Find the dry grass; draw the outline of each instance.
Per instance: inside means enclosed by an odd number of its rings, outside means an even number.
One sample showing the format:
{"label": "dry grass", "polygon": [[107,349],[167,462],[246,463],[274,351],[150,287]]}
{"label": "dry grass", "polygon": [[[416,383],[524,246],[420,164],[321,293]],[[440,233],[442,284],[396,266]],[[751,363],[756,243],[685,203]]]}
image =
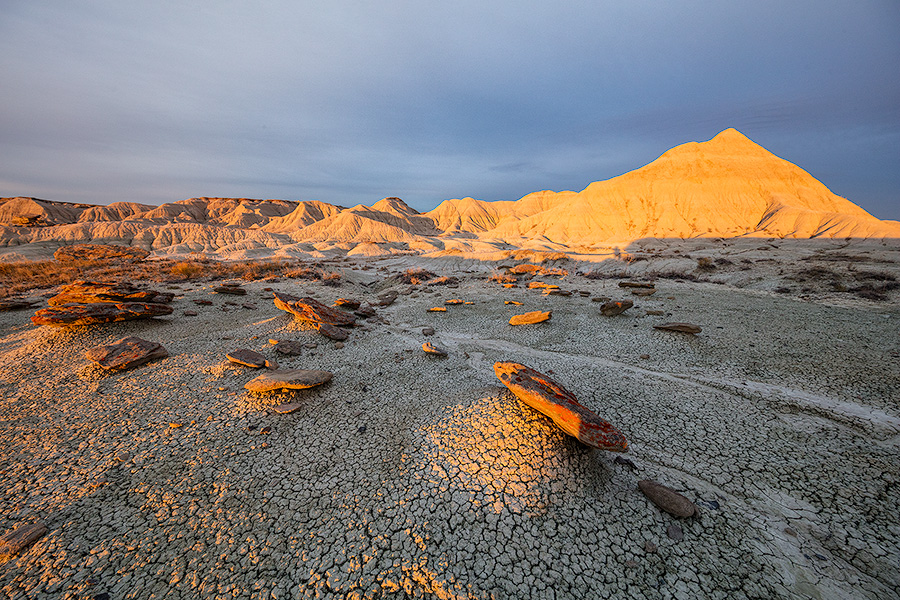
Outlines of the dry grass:
{"label": "dry grass", "polygon": [[168,283],[198,280],[241,279],[249,281],[280,277],[296,279],[321,280],[325,285],[336,286],[341,284],[341,273],[336,271],[326,271],[316,264],[276,260],[228,262],[211,261],[202,256],[189,260],[159,260],[123,263],[108,261],[71,261],[61,262],[54,260],[35,262],[0,263],[0,298],[15,296],[35,290],[45,289],[80,280],[147,282]]}
{"label": "dry grass", "polygon": [[490,281],[502,284],[515,283],[519,280],[513,275],[497,271],[496,271],[489,277],[489,281]]}
{"label": "dry grass", "polygon": [[423,268],[411,268],[398,275],[399,280],[405,284],[418,285],[435,278],[435,274]]}

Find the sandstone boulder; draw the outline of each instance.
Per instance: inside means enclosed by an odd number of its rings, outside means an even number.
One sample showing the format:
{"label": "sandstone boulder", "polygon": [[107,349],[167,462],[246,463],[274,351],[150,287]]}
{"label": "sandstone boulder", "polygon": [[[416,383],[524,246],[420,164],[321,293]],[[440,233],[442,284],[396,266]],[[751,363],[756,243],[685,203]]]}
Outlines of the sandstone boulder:
{"label": "sandstone boulder", "polygon": [[236,284],[224,284],[213,288],[214,292],[222,294],[235,295],[246,295],[247,293],[246,289],[243,288]]}
{"label": "sandstone boulder", "polygon": [[95,362],[100,366],[108,370],[119,369],[123,370],[136,367],[157,359],[169,356],[168,352],[161,344],[132,336],[123,338],[109,345],[103,345],[91,348],[84,353],[86,358]]}
{"label": "sandstone boulder", "polygon": [[305,389],[324,384],[331,380],[333,376],[331,372],[316,370],[290,369],[292,370],[278,370],[265,373],[245,384],[245,389],[252,392],[259,393],[269,392],[280,389]]}
{"label": "sandstone boulder", "polygon": [[358,309],[361,303],[361,301],[354,299],[342,298],[338,298],[334,303],[335,306],[348,310],[352,311]]}
{"label": "sandstone boulder", "polygon": [[514,315],[509,322],[510,325],[519,325],[540,323],[551,319],[552,311],[534,311],[518,315]]}
{"label": "sandstone boulder", "polygon": [[422,346],[423,351],[427,353],[432,354],[439,356],[447,356],[447,351],[435,345],[430,342],[425,342]]}
{"label": "sandstone boulder", "polygon": [[299,298],[290,295],[277,292],[273,292],[275,306],[280,309],[294,314],[298,319],[318,323],[325,323],[336,326],[350,326],[357,320],[355,316],[344,311],[329,307],[309,297]]}
{"label": "sandstone boulder", "polygon": [[61,306],[53,306],[37,311],[31,319],[35,325],[42,325],[59,326],[96,324],[149,318],[171,314],[174,308],[163,304],[132,302],[118,303],[98,302],[82,304],[68,304]]}
{"label": "sandstone boulder", "polygon": [[279,353],[288,356],[296,356],[301,354],[303,346],[301,342],[289,340],[276,340],[274,350]]}
{"label": "sandstone boulder", "polygon": [[57,294],[48,300],[48,304],[52,306],[58,306],[71,303],[103,303],[136,302],[160,304],[166,304],[172,301],[174,294],[139,288],[129,283],[77,281],[71,284],[63,286]]}
{"label": "sandstone boulder", "polygon": [[696,505],[688,499],[674,490],[659,483],[649,480],[643,480],[638,482],[638,487],[657,507],[674,516],[685,518],[693,516],[697,511]]}
{"label": "sandstone boulder", "polygon": [[388,290],[378,295],[377,300],[373,305],[384,307],[391,305],[396,299],[399,295],[397,291],[393,290]]}
{"label": "sandstone boulder", "polygon": [[493,365],[495,373],[502,383],[526,404],[551,418],[558,427],[587,445],[606,450],[621,452],[627,451],[628,443],[623,434],[612,425],[590,410],[578,403],[573,394],[548,377],[526,366],[512,362],[498,362]]}

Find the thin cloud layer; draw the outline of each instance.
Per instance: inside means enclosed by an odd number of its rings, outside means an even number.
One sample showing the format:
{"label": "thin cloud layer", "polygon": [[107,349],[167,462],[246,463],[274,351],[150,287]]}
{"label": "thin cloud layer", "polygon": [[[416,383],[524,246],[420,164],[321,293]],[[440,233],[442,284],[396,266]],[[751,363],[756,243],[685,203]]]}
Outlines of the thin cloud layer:
{"label": "thin cloud layer", "polygon": [[893,73],[900,62],[900,8],[893,2],[759,2],[737,7],[715,2],[602,4],[577,9],[522,2],[395,3],[364,6],[349,2],[240,4],[159,2],[142,6],[100,1],[85,6],[64,2],[6,4],[0,26],[3,86],[0,90],[0,195],[31,195],[60,200],[105,203],[122,200],[159,203],[200,195],[317,199],[347,206],[396,195],[423,211],[445,199],[470,195],[484,200],[513,199],[539,189],[576,189],[641,166],[676,144],[705,139],[733,126],[773,152],[803,167],[833,190],[880,217],[900,219],[900,83]]}

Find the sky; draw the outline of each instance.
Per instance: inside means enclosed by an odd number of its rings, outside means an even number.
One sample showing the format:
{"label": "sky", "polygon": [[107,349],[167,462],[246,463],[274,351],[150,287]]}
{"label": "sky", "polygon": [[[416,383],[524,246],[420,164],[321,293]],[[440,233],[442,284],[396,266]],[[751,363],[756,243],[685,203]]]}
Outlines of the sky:
{"label": "sky", "polygon": [[802,167],[835,192],[883,219],[900,219],[900,1],[758,0],[747,2],[642,0],[549,3],[545,0],[363,1],[65,1],[0,0],[0,195],[102,204],[123,200],[156,204],[200,196],[319,200],[348,207],[395,195],[422,212],[452,197],[511,201],[537,190],[576,190],[645,165],[676,144],[706,140],[732,126],[775,154]]}

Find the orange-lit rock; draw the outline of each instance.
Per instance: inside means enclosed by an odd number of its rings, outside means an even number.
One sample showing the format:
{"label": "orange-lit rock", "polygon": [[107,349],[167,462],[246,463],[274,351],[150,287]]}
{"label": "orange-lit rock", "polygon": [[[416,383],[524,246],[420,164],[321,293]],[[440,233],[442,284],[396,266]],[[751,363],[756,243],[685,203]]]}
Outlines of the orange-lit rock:
{"label": "orange-lit rock", "polygon": [[277,370],[266,373],[248,382],[244,387],[249,391],[257,393],[269,392],[279,389],[305,389],[321,385],[331,380],[333,376],[331,372],[317,370],[289,369],[291,370]]}
{"label": "orange-lit rock", "polygon": [[514,393],[523,402],[552,419],[556,425],[568,434],[591,446],[606,450],[621,452],[627,451],[628,443],[623,434],[612,425],[579,403],[573,394],[545,375],[524,365],[512,362],[498,362],[493,365],[495,373],[502,383]]}
{"label": "orange-lit rock", "polygon": [[48,300],[48,305],[57,306],[73,303],[124,302],[161,303],[165,304],[172,301],[175,294],[139,288],[129,283],[77,281],[71,284],[63,286],[57,294]]}
{"label": "orange-lit rock", "polygon": [[537,324],[551,319],[552,311],[533,311],[519,315],[515,315],[510,318],[509,324],[514,325]]}
{"label": "orange-lit rock", "polygon": [[58,326],[100,324],[105,323],[149,318],[171,314],[174,308],[163,304],[132,302],[120,303],[98,302],[82,304],[68,304],[61,306],[53,306],[37,311],[31,319],[35,325],[43,325]]}
{"label": "orange-lit rock", "polygon": [[273,292],[275,306],[282,310],[292,313],[301,320],[340,326],[352,325],[357,317],[344,311],[329,307],[309,297],[299,298],[290,295],[277,292]]}
{"label": "orange-lit rock", "polygon": [[97,363],[105,369],[127,369],[136,367],[157,359],[169,356],[165,348],[158,343],[131,336],[119,340],[109,345],[104,345],[91,348],[85,353],[85,357]]}

